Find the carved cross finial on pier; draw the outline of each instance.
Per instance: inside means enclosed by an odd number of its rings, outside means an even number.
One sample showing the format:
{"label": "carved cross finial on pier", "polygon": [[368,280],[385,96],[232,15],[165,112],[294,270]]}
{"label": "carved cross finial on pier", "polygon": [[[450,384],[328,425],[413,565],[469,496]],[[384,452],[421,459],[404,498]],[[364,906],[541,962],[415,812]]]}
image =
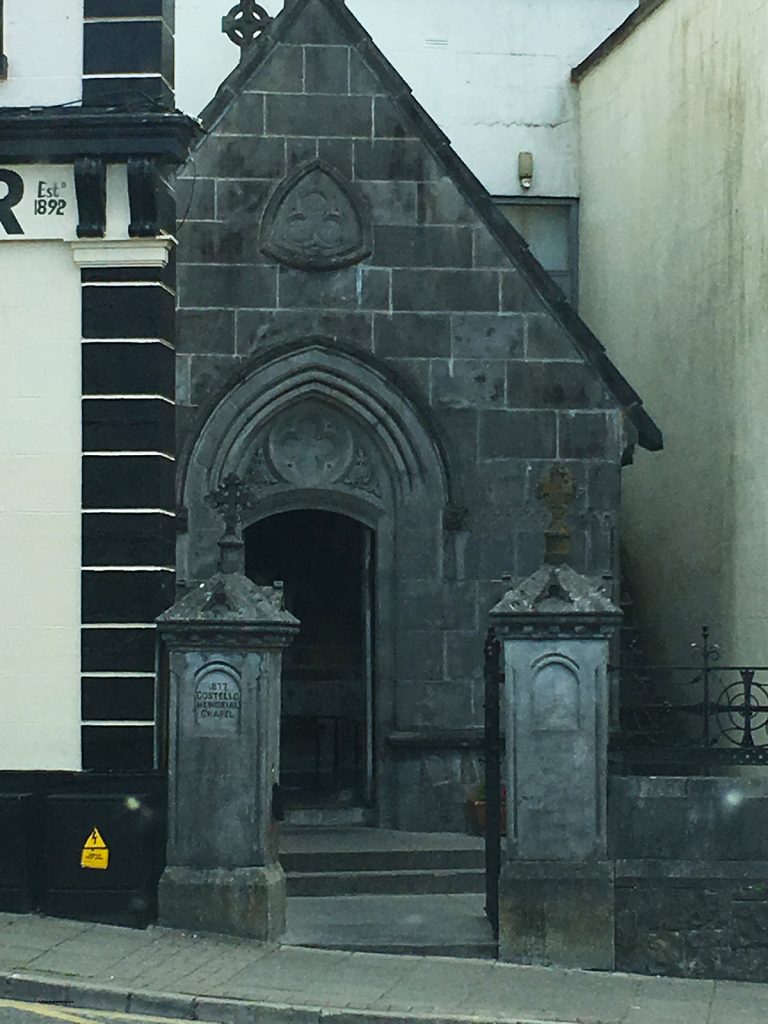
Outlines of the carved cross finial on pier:
{"label": "carved cross finial on pier", "polygon": [[554,466],[538,485],[537,496],[547,507],[553,517],[545,534],[546,542],[545,563],[553,565],[564,564],[567,560],[570,546],[571,532],[566,521],[566,517],[577,492],[576,480],[570,470],[563,466]]}
{"label": "carved cross finial on pier", "polygon": [[225,532],[219,541],[220,556],[219,563],[220,571],[226,573],[242,573],[244,569],[244,546],[240,533],[244,513],[255,507],[256,502],[251,492],[242,479],[234,474],[229,474],[221,483],[219,487],[206,496],[206,502],[218,512],[226,526]]}
{"label": "carved cross finial on pier", "polygon": [[236,45],[241,48],[242,56],[256,38],[273,20],[265,9],[253,0],[240,0],[222,19],[222,31]]}
{"label": "carved cross finial on pier", "polygon": [[226,526],[226,534],[237,535],[238,528],[242,522],[244,513],[252,509],[255,505],[255,499],[244,481],[235,474],[229,474],[216,489],[206,496],[206,500],[220,515]]}

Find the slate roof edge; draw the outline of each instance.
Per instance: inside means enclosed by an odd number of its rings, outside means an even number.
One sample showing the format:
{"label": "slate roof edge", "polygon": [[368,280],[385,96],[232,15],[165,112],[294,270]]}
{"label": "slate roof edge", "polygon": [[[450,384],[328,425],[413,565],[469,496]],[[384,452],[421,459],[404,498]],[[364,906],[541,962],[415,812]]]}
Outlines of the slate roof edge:
{"label": "slate roof edge", "polygon": [[178,110],[128,110],[121,108],[78,107],[54,106],[0,107],[0,160],[4,163],[68,163],[87,156],[120,162],[137,155],[151,156],[173,164],[179,164],[186,160],[194,138],[200,132],[197,121]]}
{"label": "slate roof edge", "polygon": [[616,49],[634,32],[636,28],[646,20],[664,4],[667,0],[641,0],[640,6],[627,17],[624,22],[620,25],[579,64],[571,71],[571,81],[578,83],[596,66],[606,58]]}
{"label": "slate roof edge", "polygon": [[[609,358],[604,347],[567,300],[558,286],[531,253],[526,242],[498,208],[485,187],[454,150],[448,137],[413,95],[410,87],[382,52],[342,0],[319,0],[353,40],[358,52],[389,88],[393,97],[417,126],[426,142],[472,207],[534,290],[550,313],[569,335],[587,363],[593,368],[637,432],[639,443],[649,451],[663,449],[663,434],[643,406],[641,398]],[[213,99],[200,116],[209,131],[235,97],[237,88],[248,78],[279,41],[281,34],[292,26],[302,10],[312,0],[286,0],[286,6],[259,37],[248,56],[224,81]],[[649,0],[655,4],[665,0]]]}

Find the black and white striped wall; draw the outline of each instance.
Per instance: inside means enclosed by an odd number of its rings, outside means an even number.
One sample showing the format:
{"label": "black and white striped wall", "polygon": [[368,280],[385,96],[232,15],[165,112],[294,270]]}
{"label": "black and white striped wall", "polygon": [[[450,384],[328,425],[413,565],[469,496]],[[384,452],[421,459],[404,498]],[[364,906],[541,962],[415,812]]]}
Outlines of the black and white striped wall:
{"label": "black and white striped wall", "polygon": [[[81,223],[81,233],[93,236],[92,244],[81,246],[82,330],[82,629],[81,664],[82,762],[85,769],[133,770],[151,768],[156,761],[157,713],[155,618],[175,600],[175,354],[175,263],[172,250],[175,215],[174,198],[156,163],[138,155],[127,160],[127,188],[130,204],[129,238],[114,244],[104,239],[97,206],[92,223]],[[83,107],[173,108],[173,0],[85,0],[83,36]],[[82,175],[84,193],[99,193],[99,165]]]}
{"label": "black and white striped wall", "polygon": [[[82,283],[82,751],[84,768],[136,769],[153,767],[155,715],[155,617],[173,603],[175,574],[174,341],[175,305],[173,262],[164,239],[146,239],[133,247],[123,242],[112,258],[121,265],[81,267]],[[89,262],[100,263],[98,249],[92,249]]]}
{"label": "black and white striped wall", "polygon": [[174,104],[174,0],[84,0],[83,106],[124,106],[136,102],[144,105],[149,101],[161,108],[172,109]]}

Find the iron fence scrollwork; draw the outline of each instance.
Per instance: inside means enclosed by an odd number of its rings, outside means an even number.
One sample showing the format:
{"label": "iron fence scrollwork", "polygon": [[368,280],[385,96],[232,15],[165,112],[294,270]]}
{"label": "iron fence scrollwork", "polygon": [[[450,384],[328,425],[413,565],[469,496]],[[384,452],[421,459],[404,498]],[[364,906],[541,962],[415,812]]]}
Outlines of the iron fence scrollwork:
{"label": "iron fence scrollwork", "polygon": [[711,640],[709,628],[704,626],[699,643],[691,644],[696,663],[690,666],[643,665],[630,657],[622,665],[609,668],[619,679],[621,732],[612,741],[612,755],[621,760],[626,770],[635,770],[652,765],[661,771],[670,766],[680,770],[706,773],[721,765],[768,765],[768,666],[722,665],[720,647]]}

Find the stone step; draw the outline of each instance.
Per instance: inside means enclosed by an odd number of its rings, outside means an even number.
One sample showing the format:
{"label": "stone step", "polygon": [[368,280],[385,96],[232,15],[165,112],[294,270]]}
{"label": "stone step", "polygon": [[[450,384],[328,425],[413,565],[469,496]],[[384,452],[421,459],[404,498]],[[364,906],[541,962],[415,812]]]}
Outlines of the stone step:
{"label": "stone step", "polygon": [[434,849],[303,851],[288,851],[281,853],[281,862],[286,873],[358,872],[362,871],[377,872],[448,870],[472,869],[484,870],[484,851],[480,849],[446,849]]}
{"label": "stone step", "polygon": [[449,943],[397,942],[318,942],[314,943],[305,941],[300,944],[304,947],[356,952],[375,953],[395,955],[451,957],[469,959],[496,959],[498,948],[496,943],[490,940],[482,943],[465,942]]}
{"label": "stone step", "polygon": [[294,897],[287,901],[287,931],[283,941],[287,945],[366,952],[428,956],[454,956],[494,958],[495,950],[491,928],[484,911],[485,894],[448,894],[371,895],[367,894],[330,897]]}
{"label": "stone step", "polygon": [[351,807],[327,808],[289,808],[285,810],[284,824],[289,827],[314,827],[323,828],[361,826],[366,824],[370,813],[366,808],[359,806],[349,806]]}
{"label": "stone step", "polygon": [[458,894],[481,893],[485,891],[485,874],[481,869],[461,869],[409,870],[388,871],[374,870],[345,871],[341,870],[315,872],[287,873],[287,896],[337,896],[367,894],[405,895],[414,894]]}

